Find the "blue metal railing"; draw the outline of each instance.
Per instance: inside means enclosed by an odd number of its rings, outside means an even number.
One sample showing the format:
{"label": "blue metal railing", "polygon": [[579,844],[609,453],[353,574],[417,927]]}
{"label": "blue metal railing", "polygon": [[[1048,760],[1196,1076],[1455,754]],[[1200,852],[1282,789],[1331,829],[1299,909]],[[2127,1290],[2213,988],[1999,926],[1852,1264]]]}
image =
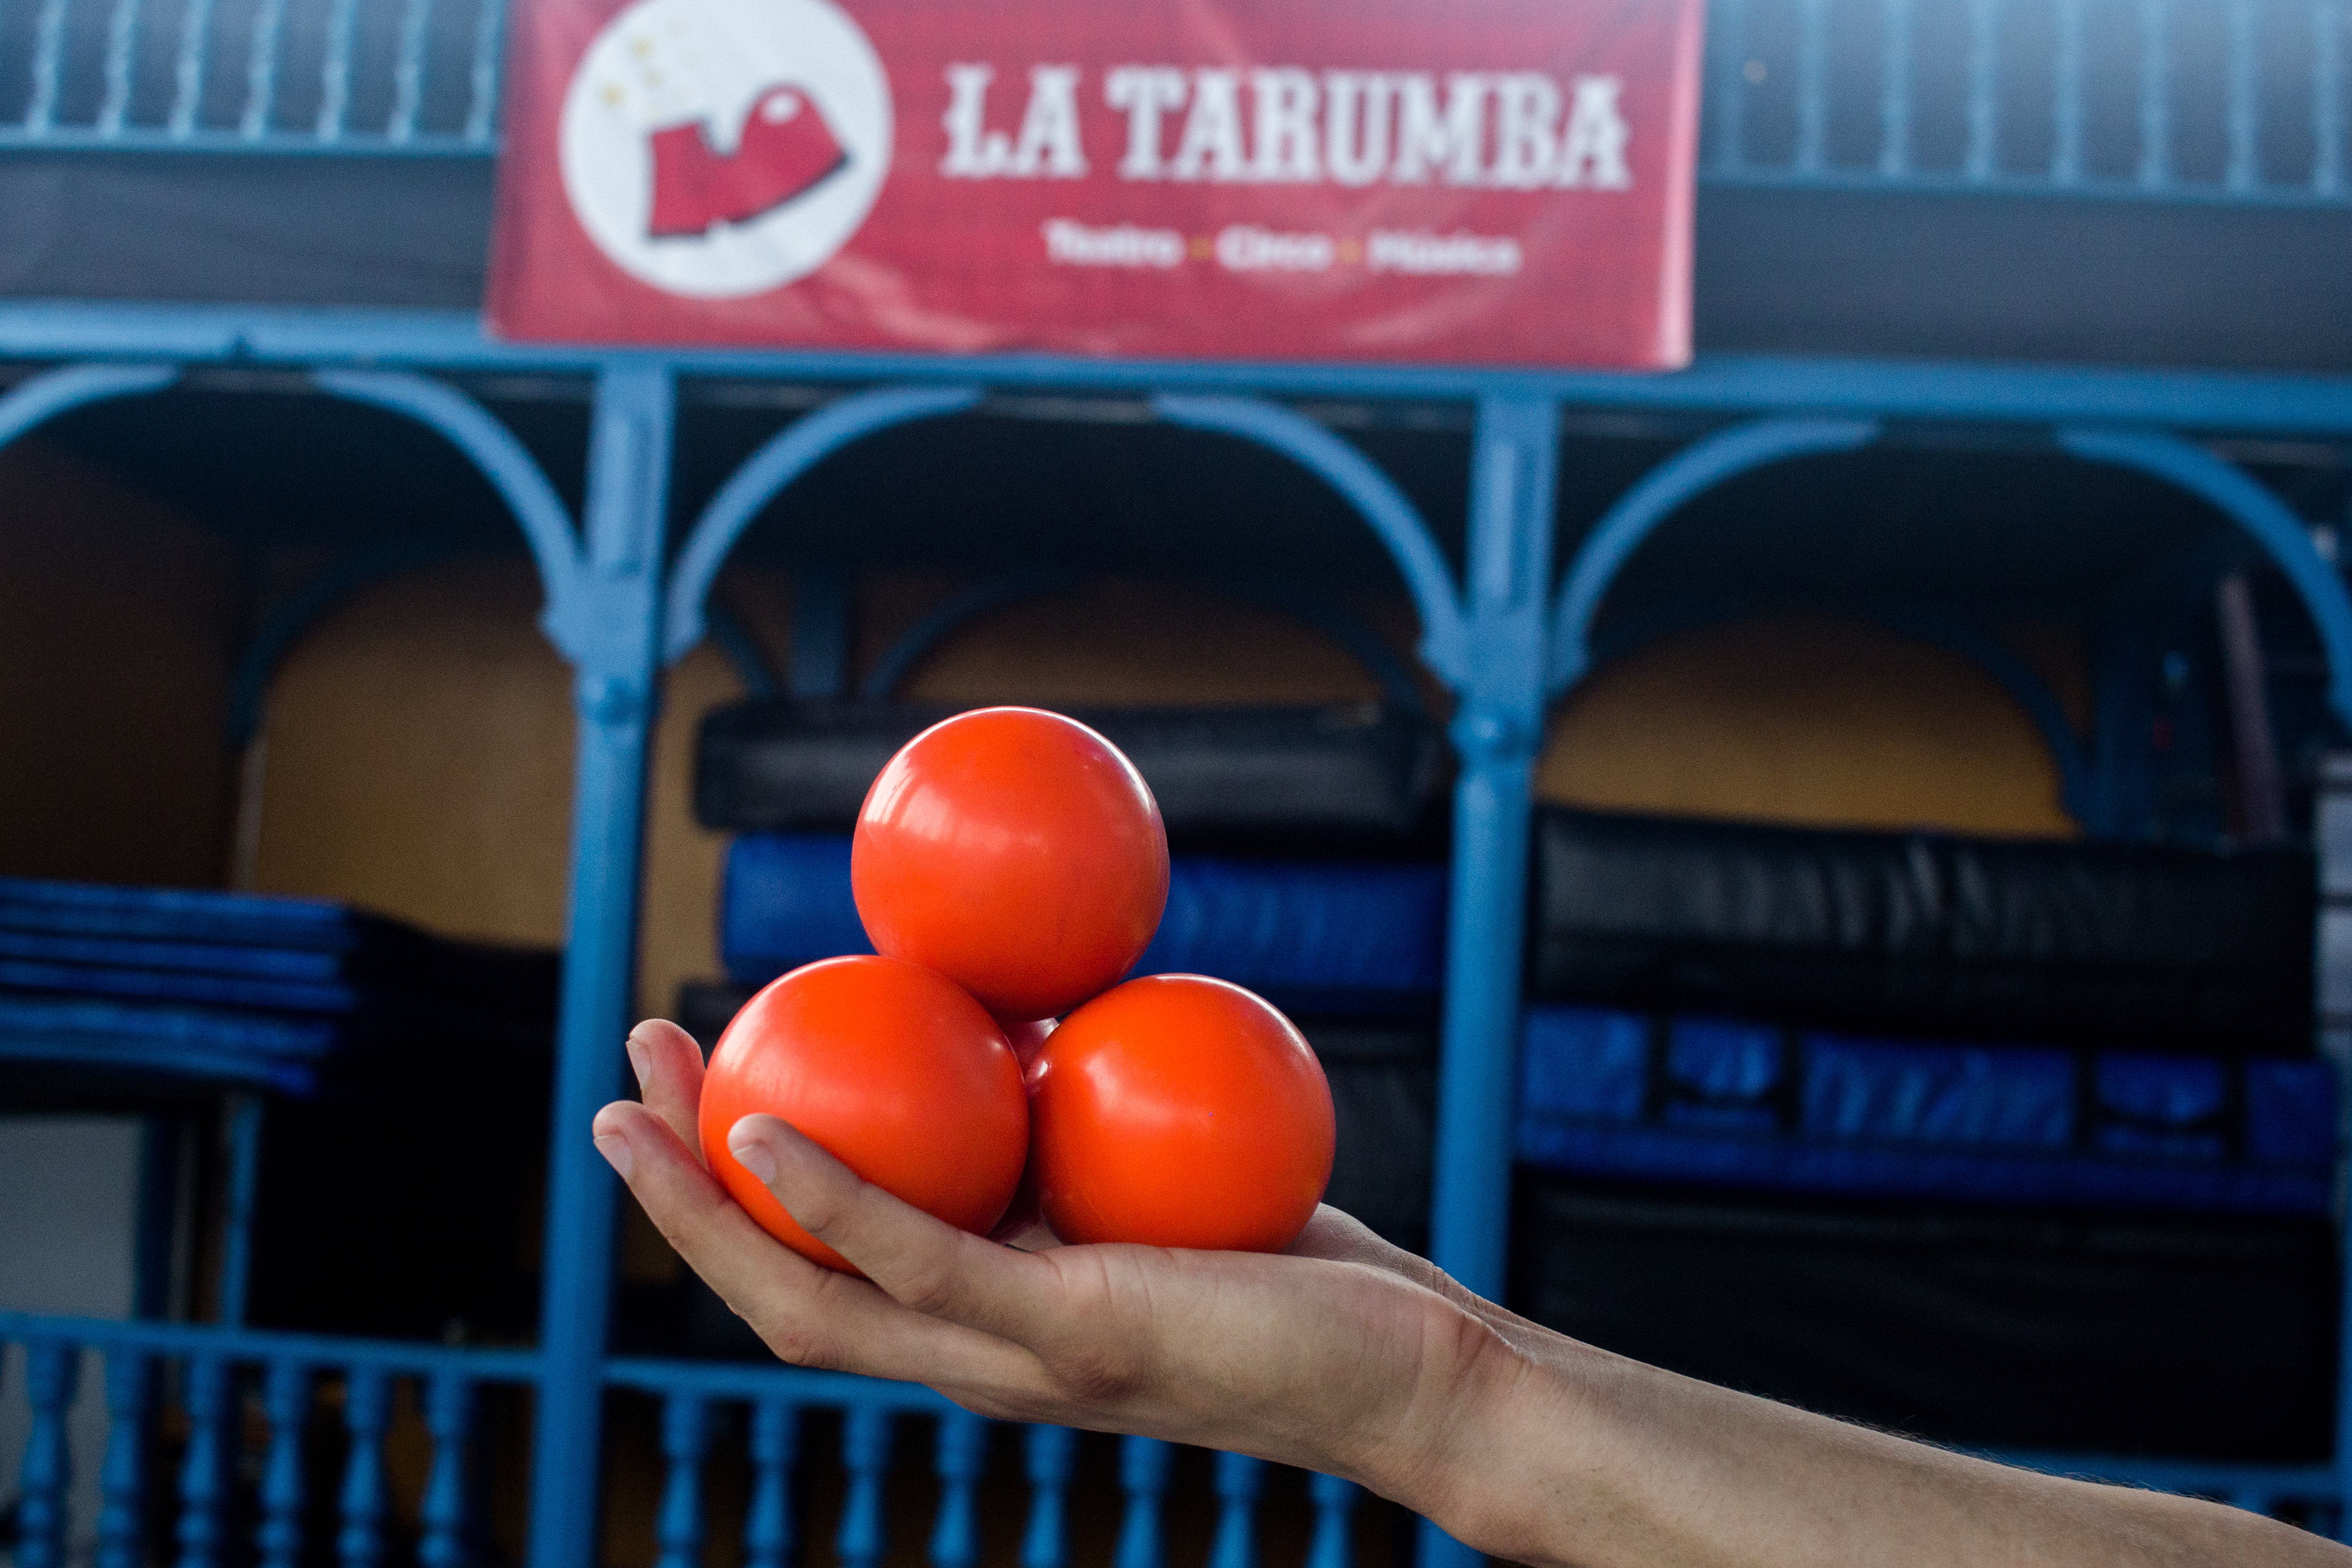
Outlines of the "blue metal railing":
{"label": "blue metal railing", "polygon": [[[304,1536],[321,1516],[307,1491],[322,1417],[339,1410],[341,1467],[330,1547],[341,1568],[380,1568],[394,1530],[413,1533],[421,1568],[459,1568],[484,1560],[474,1431],[483,1389],[534,1385],[541,1365],[532,1352],[473,1350],[192,1325],[110,1321],[0,1312],[0,1349],[22,1347],[22,1389],[0,1385],[0,1400],[23,1400],[30,1419],[18,1472],[16,1568],[65,1568],[79,1521],[96,1538],[96,1568],[135,1568],[156,1561],[193,1568],[254,1560],[263,1568],[290,1568],[320,1553]],[[887,1490],[902,1416],[928,1425],[938,1496],[927,1544],[932,1568],[975,1568],[981,1558],[980,1502],[991,1425],[922,1387],[782,1366],[621,1358],[605,1363],[605,1385],[656,1398],[665,1476],[655,1521],[657,1568],[700,1568],[710,1529],[704,1499],[707,1462],[722,1423],[741,1433],[751,1479],[740,1544],[747,1568],[781,1568],[805,1556],[793,1506],[804,1413],[838,1411],[844,1496],[831,1546],[843,1568],[876,1568],[888,1551]],[[1020,1557],[1023,1568],[1067,1568],[1067,1511],[1077,1435],[1063,1427],[1030,1426],[1020,1433],[1028,1499]],[[1121,1523],[1113,1568],[1165,1568],[1164,1509],[1175,1451],[1164,1442],[1120,1438]],[[1221,1453],[1213,1470],[1217,1514],[1207,1568],[1254,1568],[1265,1462]],[[87,1353],[101,1367],[106,1423],[94,1522],[70,1519],[75,1461],[68,1431]],[[429,1470],[413,1511],[395,1519],[383,1454],[404,1384],[430,1446]],[[1348,1568],[1357,1488],[1320,1475],[1307,1481],[1314,1521],[1306,1568]],[[167,1475],[149,1473],[163,1431],[185,1432]],[[149,1521],[171,1518],[169,1540],[148,1540]]]}
{"label": "blue metal railing", "polygon": [[[2352,204],[2347,171],[2352,0],[1710,0],[1702,178],[1712,184],[1922,191],[1972,191],[2329,205]],[[506,0],[22,0],[0,10],[0,148],[492,154]]]}
{"label": "blue metal railing", "polygon": [[30,0],[0,8],[0,149],[311,153],[486,155],[494,153],[506,0]]}

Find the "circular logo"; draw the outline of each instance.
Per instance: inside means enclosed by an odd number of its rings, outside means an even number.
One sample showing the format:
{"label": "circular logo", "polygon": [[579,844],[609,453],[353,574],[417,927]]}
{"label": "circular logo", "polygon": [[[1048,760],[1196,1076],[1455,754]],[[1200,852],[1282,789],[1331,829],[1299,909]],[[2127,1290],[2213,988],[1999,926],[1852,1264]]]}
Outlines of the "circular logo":
{"label": "circular logo", "polygon": [[607,258],[641,281],[674,294],[711,299],[747,297],[792,283],[824,264],[856,233],[877,198],[891,161],[893,112],[887,78],[866,34],[831,0],[637,0],[613,18],[585,52],[566,94],[560,127],[560,160],[565,192],[581,224]]}

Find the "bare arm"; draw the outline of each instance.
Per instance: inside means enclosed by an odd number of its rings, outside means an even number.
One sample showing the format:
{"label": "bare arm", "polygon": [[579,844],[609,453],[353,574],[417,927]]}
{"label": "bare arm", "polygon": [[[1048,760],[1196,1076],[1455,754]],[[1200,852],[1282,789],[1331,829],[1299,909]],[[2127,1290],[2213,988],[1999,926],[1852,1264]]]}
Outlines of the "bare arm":
{"label": "bare arm", "polygon": [[1019,1251],[955,1231],[872,1187],[774,1118],[746,1118],[730,1142],[803,1225],[860,1266],[866,1280],[822,1270],[761,1233],[701,1168],[695,1136],[700,1053],[675,1026],[648,1023],[629,1042],[646,1103],[607,1106],[595,1121],[596,1142],[675,1247],[785,1361],[924,1383],[977,1412],[1228,1448],[1343,1476],[1427,1515],[1461,1540],[1498,1556],[1561,1568],[2037,1565],[2352,1563],[2352,1552],[2258,1516],[2209,1503],[2038,1476],[1891,1437],[1680,1377],[1570,1341],[1481,1300],[1327,1207],[1286,1257],[1098,1246]]}

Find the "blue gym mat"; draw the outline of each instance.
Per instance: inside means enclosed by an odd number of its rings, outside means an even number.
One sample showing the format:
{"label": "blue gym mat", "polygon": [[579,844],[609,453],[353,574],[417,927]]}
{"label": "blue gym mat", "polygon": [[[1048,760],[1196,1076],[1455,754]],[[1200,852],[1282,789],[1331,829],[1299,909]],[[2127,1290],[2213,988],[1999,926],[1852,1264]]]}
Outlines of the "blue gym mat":
{"label": "blue gym mat", "polygon": [[[1136,973],[1202,973],[1249,986],[1286,1007],[1328,1015],[1389,1016],[1431,1008],[1443,981],[1445,873],[1443,867],[1421,864],[1266,860],[1184,856],[1172,861],[1170,898],[1159,932]],[[740,983],[760,984],[803,963],[844,953],[870,952],[849,888],[849,838],[832,835],[759,834],[740,836],[730,847],[722,892],[721,948],[729,974]]]}
{"label": "blue gym mat", "polygon": [[1521,1160],[1555,1172],[1595,1177],[1873,1199],[1946,1200],[2019,1206],[2318,1215],[2330,1212],[2336,1109],[2335,1070],[2326,1060],[2264,1058],[2232,1060],[2111,1050],[1930,1043],[1868,1038],[1725,1019],[1654,1017],[1608,1009],[1542,1005],[1525,1019],[1517,1145]]}

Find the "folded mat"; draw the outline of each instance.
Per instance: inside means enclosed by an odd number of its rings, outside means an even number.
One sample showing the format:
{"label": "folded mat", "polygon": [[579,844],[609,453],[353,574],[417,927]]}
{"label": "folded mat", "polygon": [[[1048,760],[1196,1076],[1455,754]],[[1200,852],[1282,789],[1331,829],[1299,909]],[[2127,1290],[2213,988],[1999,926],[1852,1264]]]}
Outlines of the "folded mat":
{"label": "folded mat", "polygon": [[1588,1176],[1777,1192],[2052,1208],[2314,1215],[2330,1212],[2336,1084],[2330,1062],[1874,1039],[1703,1016],[1661,1019],[1609,1009],[1533,1007],[1525,1018],[1517,1142],[1519,1158],[1536,1166]]}
{"label": "folded mat", "polygon": [[0,1059],[27,1068],[268,1089],[287,1094],[368,1093],[403,1087],[421,1091],[460,1072],[478,1089],[505,1089],[544,1073],[552,1037],[560,962],[557,954],[456,943],[324,900],[0,879]]}
{"label": "folded mat", "polygon": [[2298,850],[2211,853],[2153,846],[1817,830],[1547,810],[1538,816],[1530,988],[1538,997],[1679,1012],[1716,1011],[1893,1033],[2030,1039],[2114,1037],[2147,1048],[2305,1055],[2311,1050],[2315,860]]}
{"label": "folded mat", "polygon": [[[1333,1173],[1326,1198],[1390,1240],[1416,1252],[1425,1249],[1433,1131],[1437,1034],[1433,1022],[1307,1016],[1295,1020],[1323,1064],[1332,1092],[1339,1135]],[[689,983],[680,990],[676,1020],[709,1049],[754,989],[747,985]]]}
{"label": "folded mat", "polygon": [[[1198,973],[1231,980],[1293,1010],[1374,1015],[1430,1010],[1443,981],[1445,873],[1441,866],[1413,863],[1266,860],[1184,855],[1172,859],[1169,902],[1158,933],[1136,973]],[[849,879],[849,838],[838,835],[761,834],[741,836],[730,847],[722,892],[720,942],[727,971],[736,980],[757,984],[816,958],[872,951],[857,918]]]}
{"label": "folded mat", "polygon": [[[1398,845],[1427,836],[1443,806],[1444,744],[1434,726],[1422,715],[1368,703],[1314,707],[1076,708],[1067,711],[1118,745],[1148,781],[1175,843],[1296,847],[1304,841]],[[869,785],[898,747],[958,708],[871,700],[814,701],[784,699],[743,702],[714,710],[703,719],[698,743],[695,808],[704,826],[723,830],[846,831],[853,826]]]}
{"label": "folded mat", "polygon": [[2325,1220],[2085,1220],[1601,1191],[1567,1178],[1528,1175],[1516,1194],[1511,1306],[1578,1340],[1696,1377],[1948,1444],[1983,1447],[2268,1461],[2321,1460],[2331,1451],[2336,1353],[2336,1259]]}

